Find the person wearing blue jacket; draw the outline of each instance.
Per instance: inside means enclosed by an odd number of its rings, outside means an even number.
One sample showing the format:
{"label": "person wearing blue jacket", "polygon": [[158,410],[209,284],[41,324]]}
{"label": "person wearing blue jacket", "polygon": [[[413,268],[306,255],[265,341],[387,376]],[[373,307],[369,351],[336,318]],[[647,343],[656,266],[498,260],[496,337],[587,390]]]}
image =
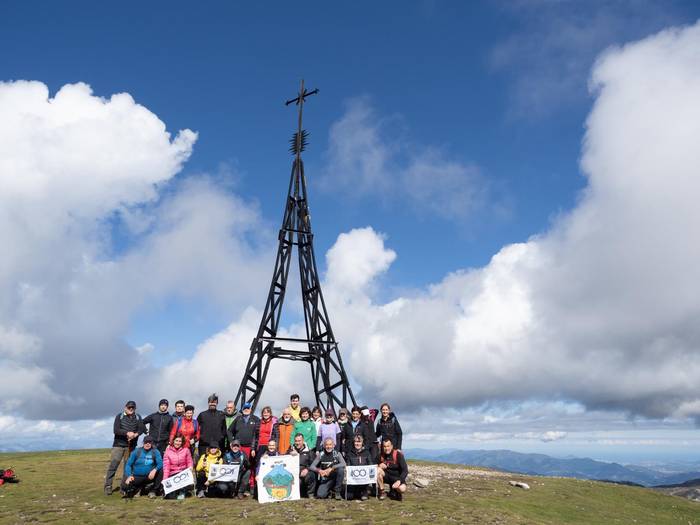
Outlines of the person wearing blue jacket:
{"label": "person wearing blue jacket", "polygon": [[139,491],[144,492],[150,489],[149,496],[155,497],[154,488],[153,486],[157,477],[158,472],[162,470],[162,458],[160,453],[153,445],[154,439],[150,436],[146,436],[143,441],[143,446],[135,449],[130,455],[125,467],[124,480],[122,484],[123,498],[132,498]]}

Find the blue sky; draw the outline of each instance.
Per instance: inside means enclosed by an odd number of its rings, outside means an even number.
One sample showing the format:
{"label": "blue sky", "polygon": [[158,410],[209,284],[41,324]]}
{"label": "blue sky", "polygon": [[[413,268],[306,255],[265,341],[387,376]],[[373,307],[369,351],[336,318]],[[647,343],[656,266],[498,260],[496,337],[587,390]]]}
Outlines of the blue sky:
{"label": "blue sky", "polygon": [[[156,199],[131,199],[128,210],[151,217],[143,232],[134,232],[119,205],[97,218],[108,227],[81,237],[81,242],[100,238],[94,257],[118,263],[141,251],[149,253],[159,222],[187,194],[189,181],[208,181],[201,195],[215,194],[255,217],[243,233],[229,224],[220,235],[232,234],[260,265],[259,275],[271,275],[269,250],[281,217],[291,158],[285,149],[295,125],[295,110],[282,103],[295,95],[300,78],[321,91],[306,106],[305,125],[312,142],[305,156],[317,255],[325,276],[327,250],[337,246],[339,234],[369,227],[382,240],[368,295],[375,306],[431,294],[431,286],[444,286],[451,272],[482,271],[502,248],[554,230],[584,199],[588,182],[580,167],[586,123],[599,93],[588,88],[596,59],[609,47],[636,41],[670,26],[693,25],[700,14],[697,2],[393,2],[275,4],[157,2],[124,4],[5,2],[0,8],[0,45],[3,49],[0,81],[35,80],[46,84],[52,98],[63,85],[84,82],[98,98],[124,92],[163,122],[172,136],[186,128],[199,134],[187,161],[159,180]],[[192,360],[198,346],[241,320],[246,308],[262,308],[267,284],[231,298],[242,286],[233,275],[222,287],[174,284],[149,294],[134,307],[112,315],[116,326],[108,338],[133,346],[152,345],[145,367],[167,367],[179,359]],[[628,402],[615,395],[600,399],[561,388],[550,392],[554,399],[583,404],[588,411],[614,411],[616,431],[619,417],[670,417],[673,411],[647,408],[655,403],[643,395]],[[511,391],[467,397],[449,405],[467,409],[514,398]],[[376,170],[358,160],[374,155],[384,159]],[[8,326],[29,327],[31,323],[5,314]],[[374,383],[364,391],[390,396]],[[419,399],[404,408],[409,413],[418,405],[434,401]],[[17,417],[40,417],[21,410],[8,413]],[[535,399],[546,404],[549,393],[537,392]],[[328,276],[341,292],[346,283]],[[463,202],[454,197],[461,191],[472,198]],[[263,282],[257,274],[240,282]],[[247,275],[239,267],[231,266],[229,272]],[[439,356],[440,348],[423,348]],[[226,261],[216,268],[226,273]]]}

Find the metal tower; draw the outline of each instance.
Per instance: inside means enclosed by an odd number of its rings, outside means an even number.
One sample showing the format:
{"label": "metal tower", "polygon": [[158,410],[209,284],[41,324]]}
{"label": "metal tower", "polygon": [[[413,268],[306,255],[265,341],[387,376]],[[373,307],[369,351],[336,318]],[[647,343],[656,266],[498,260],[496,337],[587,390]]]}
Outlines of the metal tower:
{"label": "metal tower", "polygon": [[[318,88],[307,92],[302,79],[299,93],[296,98],[286,101],[285,105],[296,104],[298,108],[298,128],[291,141],[290,151],[294,155],[284,216],[279,234],[279,245],[272,280],[259,329],[251,344],[249,360],[235,400],[237,406],[247,401],[252,403],[254,409],[259,401],[265,382],[271,360],[276,358],[309,362],[317,406],[333,409],[348,406],[348,400],[354,405],[355,401],[329,320],[320,285],[314,251],[303,161],[301,155],[307,144],[308,133],[302,128],[303,106],[307,97],[318,93]],[[277,337],[281,312],[284,300],[292,254],[293,246],[297,246],[306,332],[306,339]],[[308,350],[291,350],[277,346],[286,342],[302,343],[308,345]]]}

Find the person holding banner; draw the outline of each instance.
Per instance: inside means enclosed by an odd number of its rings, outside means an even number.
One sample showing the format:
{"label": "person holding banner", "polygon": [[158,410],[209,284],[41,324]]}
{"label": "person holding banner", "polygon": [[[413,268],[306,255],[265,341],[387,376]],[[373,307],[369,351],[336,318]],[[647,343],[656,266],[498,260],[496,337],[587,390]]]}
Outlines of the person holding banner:
{"label": "person holding banner", "polygon": [[299,456],[299,469],[300,491],[301,497],[313,497],[316,485],[316,476],[314,472],[310,470],[311,465],[315,456],[315,452],[311,451],[306,444],[301,433],[296,433],[294,440],[294,444],[289,455]]}
{"label": "person holding banner", "polygon": [[224,482],[210,481],[209,477],[209,473],[211,465],[216,465],[223,464],[222,455],[217,443],[210,443],[206,450],[206,453],[200,457],[196,467],[197,477],[197,498],[212,497],[222,497],[230,494],[228,483]]}
{"label": "person holding banner", "polygon": [[[347,454],[347,463],[348,467],[353,466],[367,466],[374,465],[370,452],[364,447],[362,435],[358,435],[353,438],[353,447]],[[368,499],[367,494],[369,484],[361,485],[352,484],[348,478],[348,484],[347,488],[348,499],[360,499],[365,502]]]}
{"label": "person holding banner", "polygon": [[229,465],[239,465],[239,473],[237,482],[233,483],[231,489],[230,497],[238,497],[239,500],[250,495],[250,463],[246,455],[241,449],[239,440],[232,440],[229,446],[229,450],[224,455],[224,464]]}
{"label": "person holding banner", "polygon": [[350,424],[353,431],[353,436],[360,435],[363,439],[363,444],[370,452],[370,453],[375,460],[377,456],[372,454],[371,446],[376,437],[371,429],[369,424],[362,418],[362,412],[361,408],[357,406],[353,406],[351,410],[351,419]]}
{"label": "person holding banner", "polygon": [[382,446],[383,450],[380,456],[380,462],[377,477],[379,489],[379,499],[385,499],[384,483],[390,486],[390,495],[394,495],[397,500],[401,501],[406,490],[406,478],[408,474],[408,467],[404,457],[403,453],[395,449],[390,439],[384,439]]}
{"label": "person holding banner", "polygon": [[341,487],[343,482],[346,463],[342,456],[335,448],[334,442],[330,439],[326,439],[323,444],[323,449],[320,454],[316,456],[309,469],[318,475],[318,480],[316,494],[316,499],[326,499],[329,495],[332,488],[335,493],[335,500],[342,500]]}
{"label": "person holding banner", "polygon": [[160,452],[153,445],[155,440],[150,436],[146,436],[143,441],[143,446],[135,449],[130,455],[125,467],[125,478],[122,483],[123,498],[132,498],[139,490],[144,491],[149,488],[149,497],[155,498],[155,493],[152,488],[155,483],[158,473],[162,468],[162,460]]}
{"label": "person holding banner", "polygon": [[[173,444],[167,447],[163,459],[163,479],[165,480],[185,470],[193,468],[193,460],[189,448],[184,446],[185,440],[182,434],[177,434],[173,440]],[[166,495],[166,499],[174,498],[183,499],[186,491],[182,489]]]}

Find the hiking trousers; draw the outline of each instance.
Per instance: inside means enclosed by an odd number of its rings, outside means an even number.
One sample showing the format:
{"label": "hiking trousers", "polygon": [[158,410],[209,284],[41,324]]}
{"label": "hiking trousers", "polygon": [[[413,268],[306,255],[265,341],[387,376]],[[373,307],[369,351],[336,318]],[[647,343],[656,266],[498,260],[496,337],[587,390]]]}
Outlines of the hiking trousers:
{"label": "hiking trousers", "polygon": [[[105,489],[112,489],[113,479],[119,466],[123,458],[123,468],[125,469],[130,452],[129,446],[121,447],[116,446],[111,449],[110,460],[105,478],[105,483],[104,485]],[[122,478],[124,478],[124,469],[122,472]]]}

